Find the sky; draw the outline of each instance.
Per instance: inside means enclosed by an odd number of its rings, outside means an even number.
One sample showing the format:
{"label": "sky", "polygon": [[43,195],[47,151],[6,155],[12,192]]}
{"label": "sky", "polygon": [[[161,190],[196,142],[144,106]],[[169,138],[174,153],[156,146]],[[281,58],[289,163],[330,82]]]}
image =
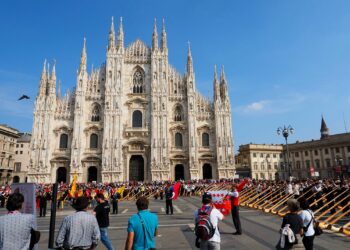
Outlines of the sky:
{"label": "sky", "polygon": [[[112,15],[117,21],[122,15],[126,46],[138,38],[151,45],[154,18],[158,19],[158,33],[160,33],[162,17],[165,19],[168,41],[169,61],[180,73],[184,73],[186,64],[187,44],[190,40],[196,79],[196,87],[203,95],[213,98],[213,67],[224,65],[229,87],[229,93],[232,109],[233,131],[236,150],[239,145],[250,143],[283,143],[283,138],[277,135],[276,130],[279,126],[290,125],[295,129],[295,133],[289,137],[289,142],[318,139],[320,135],[321,116],[323,115],[332,134],[343,133],[350,129],[350,1],[344,0],[291,0],[287,1],[273,0],[214,0],[175,0],[83,1],[47,1],[43,0],[29,1],[12,0],[0,2],[0,122],[16,128],[21,131],[31,132],[35,96],[37,95],[40,75],[45,57],[51,63],[56,60],[57,77],[61,84],[62,93],[75,86],[84,35],[87,41],[88,68],[100,66],[105,60],[108,35]],[[32,98],[28,101],[16,101],[24,93]]]}

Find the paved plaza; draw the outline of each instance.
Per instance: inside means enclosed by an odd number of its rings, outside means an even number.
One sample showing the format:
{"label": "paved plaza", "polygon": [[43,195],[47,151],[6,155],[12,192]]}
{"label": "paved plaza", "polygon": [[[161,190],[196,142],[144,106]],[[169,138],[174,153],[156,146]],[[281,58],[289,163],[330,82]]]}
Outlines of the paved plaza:
{"label": "paved plaza", "polygon": [[[227,217],[219,224],[222,240],[222,249],[243,249],[248,250],[269,249],[273,249],[277,242],[279,236],[278,231],[281,222],[281,218],[250,209],[241,208],[241,218],[243,229],[243,235],[239,236],[231,235],[235,231],[232,221],[231,216]],[[194,246],[195,237],[193,231],[194,226],[193,213],[201,203],[199,197],[183,197],[174,202],[174,215],[165,215],[165,201],[151,199],[150,206],[150,210],[158,214],[159,220],[159,235],[156,239],[156,245],[157,249],[196,249]],[[121,201],[119,207],[119,215],[110,215],[110,222],[109,235],[114,245],[115,249],[124,249],[124,245],[126,237],[126,230],[128,218],[137,211],[135,205],[135,201]],[[350,242],[350,238],[342,235],[325,232],[321,237],[316,238],[315,242],[316,244],[315,249],[325,250],[326,249],[333,249],[342,250],[349,249]],[[49,224],[50,216],[43,218],[38,218],[38,228],[42,233],[39,248],[41,250],[47,249],[49,233]],[[56,233],[64,216],[73,213],[73,209],[67,207],[65,210],[57,211]],[[96,249],[105,249],[101,243]],[[1,214],[6,212],[3,208]]]}

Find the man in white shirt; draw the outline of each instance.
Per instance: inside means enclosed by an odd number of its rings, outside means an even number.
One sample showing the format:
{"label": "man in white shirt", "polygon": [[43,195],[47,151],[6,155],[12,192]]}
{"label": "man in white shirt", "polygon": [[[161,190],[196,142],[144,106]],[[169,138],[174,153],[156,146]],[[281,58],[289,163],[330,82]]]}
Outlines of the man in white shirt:
{"label": "man in white shirt", "polygon": [[218,228],[218,224],[219,220],[223,220],[224,217],[222,213],[217,209],[214,206],[211,202],[212,202],[212,198],[211,194],[207,193],[204,193],[202,197],[202,201],[203,205],[199,210],[195,211],[195,221],[196,225],[199,219],[199,212],[208,211],[209,211],[209,215],[210,221],[212,225],[215,230],[214,235],[208,240],[201,240],[200,243],[200,249],[203,250],[220,250],[220,233]]}
{"label": "man in white shirt", "polygon": [[288,181],[287,182],[285,192],[286,195],[293,194],[293,188],[292,184]]}

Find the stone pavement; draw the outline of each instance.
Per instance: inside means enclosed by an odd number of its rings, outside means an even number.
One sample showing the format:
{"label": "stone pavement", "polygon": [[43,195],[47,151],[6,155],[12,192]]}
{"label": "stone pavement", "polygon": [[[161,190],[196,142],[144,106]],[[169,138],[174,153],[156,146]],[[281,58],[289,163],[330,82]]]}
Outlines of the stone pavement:
{"label": "stone pavement", "polygon": [[[231,216],[227,217],[219,225],[222,240],[221,249],[238,249],[247,250],[274,249],[279,236],[278,232],[281,222],[281,218],[250,209],[242,208],[240,212],[243,231],[243,235],[237,236],[231,235],[235,231],[232,221]],[[159,235],[156,239],[156,248],[169,250],[174,249],[196,249],[194,246],[195,237],[193,231],[194,226],[193,213],[201,203],[199,197],[184,197],[174,202],[175,208],[174,215],[165,215],[165,201],[155,200],[152,199],[150,203],[150,210],[158,214],[159,220]],[[110,222],[109,235],[116,250],[123,249],[126,237],[126,230],[128,218],[137,211],[135,201],[124,201],[119,203],[119,215],[110,215]],[[325,250],[326,249],[333,249],[342,250],[349,249],[350,242],[350,238],[332,233],[326,233],[315,239],[315,249]],[[49,216],[42,218],[38,218],[38,228],[42,233],[39,249],[47,250],[49,227]],[[70,207],[62,211],[58,211],[57,216],[56,229],[57,231],[62,220],[65,216],[74,212]],[[97,249],[105,249],[104,245],[100,244]],[[0,214],[5,212],[2,208]]]}

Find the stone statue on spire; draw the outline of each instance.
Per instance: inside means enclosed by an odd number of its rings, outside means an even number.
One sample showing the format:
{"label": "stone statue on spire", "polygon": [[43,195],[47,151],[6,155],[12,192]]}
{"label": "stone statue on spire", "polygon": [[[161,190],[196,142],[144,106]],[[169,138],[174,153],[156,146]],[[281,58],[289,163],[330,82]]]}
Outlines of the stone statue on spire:
{"label": "stone statue on spire", "polygon": [[154,51],[158,50],[158,35],[157,30],[156,17],[154,20],[154,24],[152,38],[152,51]]}
{"label": "stone statue on spire", "polygon": [[114,49],[115,45],[115,38],[114,23],[114,19],[112,15],[111,26],[109,34],[109,37],[108,50],[110,50]]}
{"label": "stone statue on spire", "polygon": [[81,73],[86,72],[87,66],[87,62],[86,45],[86,39],[84,36],[84,40],[83,47],[81,55],[80,64],[79,73]]}

